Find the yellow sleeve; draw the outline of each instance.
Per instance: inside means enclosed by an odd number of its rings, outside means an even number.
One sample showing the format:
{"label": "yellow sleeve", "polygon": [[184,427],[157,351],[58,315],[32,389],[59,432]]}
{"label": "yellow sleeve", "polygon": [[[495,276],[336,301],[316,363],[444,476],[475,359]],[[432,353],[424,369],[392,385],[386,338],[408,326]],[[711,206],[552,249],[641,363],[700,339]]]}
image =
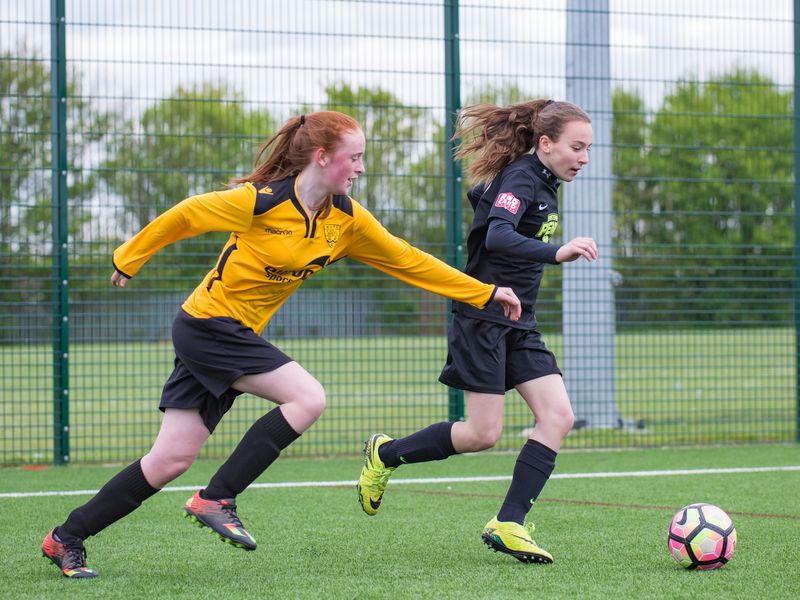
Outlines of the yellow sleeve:
{"label": "yellow sleeve", "polygon": [[252,222],[256,193],[256,189],[248,183],[241,187],[225,191],[205,193],[187,198],[160,215],[129,240],[117,248],[113,254],[114,268],[128,278],[133,277],[154,254],[166,246],[177,241],[211,231],[227,231],[238,232],[247,230]]}
{"label": "yellow sleeve", "polygon": [[495,286],[481,282],[448,265],[435,257],[412,246],[405,241],[393,235],[382,226],[365,208],[354,202],[354,232],[348,255],[352,258],[375,268],[406,283],[448,298],[473,305],[482,310],[491,300],[495,291]]}

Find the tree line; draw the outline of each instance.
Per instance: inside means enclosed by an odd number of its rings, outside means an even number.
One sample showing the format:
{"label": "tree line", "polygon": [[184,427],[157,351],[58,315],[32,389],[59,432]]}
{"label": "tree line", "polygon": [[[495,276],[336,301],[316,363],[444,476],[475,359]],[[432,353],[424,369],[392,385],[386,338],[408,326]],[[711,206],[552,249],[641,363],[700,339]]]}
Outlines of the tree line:
{"label": "tree line", "polygon": [[[793,181],[792,94],[756,71],[734,70],[705,82],[677,81],[653,111],[637,93],[617,88],[613,96],[612,148],[614,232],[613,265],[621,285],[616,289],[618,322],[634,324],[668,320],[678,322],[780,322],[791,313],[793,280]],[[108,277],[112,249],[176,202],[195,193],[223,188],[232,177],[248,172],[257,149],[285,119],[247,102],[242,92],[207,82],[175,89],[130,120],[97,107],[74,72],[68,90],[68,178],[71,293],[73,299],[89,298]],[[46,303],[51,297],[50,76],[48,63],[34,56],[24,58],[7,52],[0,54],[0,273],[5,284],[0,294],[0,311],[9,316],[20,303]],[[325,88],[325,107],[349,113],[365,126],[367,173],[353,194],[394,233],[442,257],[446,242],[444,116],[426,107],[406,106],[391,91],[340,84]],[[225,235],[212,234],[181,242],[158,256],[159,277],[148,278],[148,289],[174,291],[177,280],[196,282],[213,264]],[[334,276],[320,275],[307,284],[315,287],[374,287],[390,319],[420,310],[415,300],[399,300],[383,277],[345,260]],[[517,86],[483,89],[465,101],[504,104],[526,98]],[[561,277],[554,270],[545,279],[545,297],[557,298]],[[464,232],[472,217],[465,201]],[[310,106],[297,106],[293,114],[312,111]]]}

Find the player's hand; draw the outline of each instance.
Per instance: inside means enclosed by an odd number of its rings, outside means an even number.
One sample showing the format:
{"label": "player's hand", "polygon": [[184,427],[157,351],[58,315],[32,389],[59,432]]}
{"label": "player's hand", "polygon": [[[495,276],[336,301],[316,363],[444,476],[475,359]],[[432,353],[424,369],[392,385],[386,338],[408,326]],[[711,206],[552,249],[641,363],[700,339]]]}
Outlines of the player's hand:
{"label": "player's hand", "polygon": [[559,248],[555,256],[557,262],[561,263],[566,262],[571,262],[576,260],[582,256],[589,262],[596,260],[599,254],[597,246],[595,242],[592,238],[584,237],[578,237],[571,240]]}
{"label": "player's hand", "polygon": [[493,302],[499,302],[503,307],[505,316],[509,317],[513,321],[519,320],[521,313],[521,303],[511,288],[505,287],[498,287],[493,298]]}
{"label": "player's hand", "polygon": [[113,286],[118,287],[125,287],[128,280],[128,278],[123,275],[118,271],[115,270],[110,279]]}

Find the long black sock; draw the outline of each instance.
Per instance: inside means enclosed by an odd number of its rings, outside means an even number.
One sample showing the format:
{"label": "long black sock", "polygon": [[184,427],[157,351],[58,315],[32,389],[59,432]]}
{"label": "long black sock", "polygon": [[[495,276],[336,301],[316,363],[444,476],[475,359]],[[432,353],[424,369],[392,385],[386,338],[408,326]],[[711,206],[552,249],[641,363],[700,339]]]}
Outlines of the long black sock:
{"label": "long black sock", "polygon": [[282,414],[280,408],[275,408],[255,422],[245,434],[230,456],[214,475],[201,495],[205,499],[220,499],[234,498],[248,486],[276,460],[282,450],[299,438],[299,434],[293,430]]}
{"label": "long black sock", "polygon": [[498,521],[512,521],[522,524],[533,503],[538,497],[554,469],[557,453],[553,450],[537,441],[529,440],[522,449],[517,459],[509,489],[497,517]]}
{"label": "long black sock", "polygon": [[454,448],[451,437],[451,432],[454,422],[439,422],[431,425],[406,437],[394,440],[383,444],[379,449],[379,456],[386,467],[397,468],[400,464],[425,462],[444,459],[457,453]]}
{"label": "long black sock", "polygon": [[159,491],[148,483],[143,474],[139,459],[121,471],[105,484],[94,497],[85,504],[72,511],[65,522],[57,528],[56,533],[60,539],[73,538],[84,540],[90,536],[95,535],[113,523],[137,509],[144,501]]}

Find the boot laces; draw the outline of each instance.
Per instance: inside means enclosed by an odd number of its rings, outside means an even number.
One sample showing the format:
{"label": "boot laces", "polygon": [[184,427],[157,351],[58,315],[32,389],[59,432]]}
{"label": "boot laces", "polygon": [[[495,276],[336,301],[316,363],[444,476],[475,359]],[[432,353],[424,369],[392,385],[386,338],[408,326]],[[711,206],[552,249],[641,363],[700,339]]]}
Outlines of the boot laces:
{"label": "boot laces", "polygon": [[374,469],[378,471],[374,479],[369,487],[371,491],[376,492],[383,492],[388,484],[388,480],[391,475],[393,470],[387,468],[381,469]]}
{"label": "boot laces", "polygon": [[225,502],[220,502],[221,511],[225,513],[232,523],[238,528],[244,528],[244,527],[236,512],[236,506],[237,505]]}
{"label": "boot laces", "polygon": [[531,538],[531,541],[533,541],[533,537],[535,530],[535,526],[534,524],[530,522],[526,522],[524,525],[525,528],[528,532]]}
{"label": "boot laces", "polygon": [[80,568],[86,566],[85,560],[87,556],[87,553],[82,543],[62,543],[64,548],[62,562],[62,568],[66,569],[71,568]]}

